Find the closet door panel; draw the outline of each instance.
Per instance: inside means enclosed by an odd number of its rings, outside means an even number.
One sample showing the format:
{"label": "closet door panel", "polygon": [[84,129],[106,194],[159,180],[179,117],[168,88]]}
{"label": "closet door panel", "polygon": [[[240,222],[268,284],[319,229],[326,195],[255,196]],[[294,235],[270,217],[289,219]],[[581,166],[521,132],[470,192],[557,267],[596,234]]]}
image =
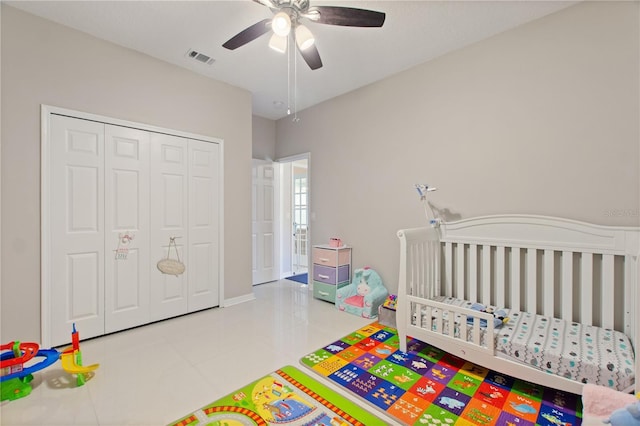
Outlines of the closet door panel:
{"label": "closet door panel", "polygon": [[[176,237],[176,244],[180,260],[186,263],[185,245],[188,244],[188,144],[185,138],[153,133],[151,137],[151,230],[151,244],[152,260],[150,266],[151,286],[150,290],[151,310],[151,319],[154,321],[187,313],[187,284],[191,271],[188,267],[182,275],[176,276],[163,274],[157,268],[157,262],[168,256],[169,241],[171,237]],[[176,253],[173,248],[170,254],[171,258],[176,259]]]}
{"label": "closet door panel", "polygon": [[189,245],[189,255],[187,267],[190,271],[188,292],[189,296],[188,308],[190,312],[219,305],[219,282],[218,278],[219,262],[219,253],[218,240],[219,230],[218,219],[219,196],[218,191],[219,175],[219,145],[195,140],[189,140]]}
{"label": "closet door panel", "polygon": [[[206,297],[211,291],[211,277],[214,271],[213,264],[210,260],[214,254],[212,243],[201,243],[199,244],[192,244],[190,248],[190,265],[192,269],[190,277],[190,294],[195,298],[201,296]],[[199,308],[211,307],[207,305]],[[199,309],[195,307],[193,310]]]}
{"label": "closet door panel", "polygon": [[76,323],[84,338],[94,337],[104,334],[104,234],[103,221],[104,199],[103,182],[104,124],[61,116],[53,115],[51,119],[50,153],[50,186],[53,196],[50,205],[50,255],[51,282],[47,284],[50,289],[50,345],[57,346],[71,341],[72,323]]}
{"label": "closet door panel", "polygon": [[105,219],[106,256],[105,285],[105,329],[107,333],[137,326],[149,322],[149,190],[149,132],[119,126],[105,125],[105,198],[106,202]]}
{"label": "closet door panel", "polygon": [[[42,122],[48,129],[43,152],[43,253],[43,302],[42,313],[43,337],[51,347],[70,343],[73,322],[84,338],[90,338],[219,305],[220,233],[219,225],[221,148],[220,144],[136,129],[134,123],[129,127],[97,122],[95,116],[72,118],[64,111],[52,113]],[[180,259],[186,266],[185,272],[178,276],[161,274],[156,264],[167,256]],[[177,251],[168,252],[170,237],[175,237]]]}

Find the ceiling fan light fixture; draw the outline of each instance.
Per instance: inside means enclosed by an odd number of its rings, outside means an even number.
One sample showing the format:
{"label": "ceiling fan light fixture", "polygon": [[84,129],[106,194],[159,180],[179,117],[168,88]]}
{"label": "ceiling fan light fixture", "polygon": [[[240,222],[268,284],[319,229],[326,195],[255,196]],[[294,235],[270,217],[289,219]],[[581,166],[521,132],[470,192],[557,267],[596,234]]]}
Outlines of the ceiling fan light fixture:
{"label": "ceiling fan light fixture", "polygon": [[277,52],[282,53],[286,53],[287,45],[287,37],[285,36],[280,36],[274,33],[271,37],[269,43],[269,47]]}
{"label": "ceiling fan light fixture", "polygon": [[[282,40],[272,36],[268,46],[282,52],[290,51],[287,60],[294,59],[294,69],[296,56],[293,51],[298,50],[304,60],[311,70],[316,70],[323,66],[318,50],[315,45],[315,38],[307,28],[300,24],[306,19],[321,24],[348,27],[382,27],[385,20],[386,14],[382,12],[345,6],[310,6],[311,0],[252,0],[268,8],[273,12],[273,16],[264,19],[244,29],[224,43],[223,47],[230,50],[234,50],[268,33],[287,38],[287,47],[283,47]],[[296,45],[288,39],[292,29],[294,30],[293,35],[296,39]]]}
{"label": "ceiling fan light fixture", "polygon": [[291,29],[291,19],[289,15],[285,12],[278,12],[274,17],[272,21],[272,26],[273,32],[279,36],[283,37],[288,35]]}
{"label": "ceiling fan light fixture", "polygon": [[302,25],[297,25],[295,32],[296,42],[300,50],[305,50],[312,46],[315,42],[315,38],[311,32],[306,26]]}

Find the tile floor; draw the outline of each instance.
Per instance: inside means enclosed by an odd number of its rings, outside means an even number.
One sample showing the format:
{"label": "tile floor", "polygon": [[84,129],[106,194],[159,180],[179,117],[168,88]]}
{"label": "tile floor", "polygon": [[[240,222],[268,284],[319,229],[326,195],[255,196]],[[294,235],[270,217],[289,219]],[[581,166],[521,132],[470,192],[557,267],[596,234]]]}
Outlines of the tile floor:
{"label": "tile floor", "polygon": [[0,406],[0,424],[4,426],[31,425],[64,425],[161,426],[177,419],[284,365],[300,366],[299,358],[367,324],[372,321],[338,311],[332,304],[314,299],[308,287],[288,279],[253,287],[256,300],[224,308],[217,308],[82,342],[81,346],[84,364],[101,363],[94,377],[83,386],[76,387],[75,382],[57,363],[34,374],[33,391],[29,396],[15,401],[4,401]]}

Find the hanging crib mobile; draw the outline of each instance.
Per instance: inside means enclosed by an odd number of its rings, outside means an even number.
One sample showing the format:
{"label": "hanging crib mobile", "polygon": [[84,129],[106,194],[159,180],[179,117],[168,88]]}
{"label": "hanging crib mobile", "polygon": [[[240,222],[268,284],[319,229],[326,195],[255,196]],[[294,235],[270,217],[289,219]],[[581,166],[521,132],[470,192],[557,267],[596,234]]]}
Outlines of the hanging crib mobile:
{"label": "hanging crib mobile", "polygon": [[440,219],[435,217],[435,215],[430,205],[427,200],[427,193],[438,190],[436,187],[430,187],[426,184],[415,184],[415,188],[420,196],[420,200],[423,204],[426,218],[429,224],[433,227],[438,227],[440,223]]}

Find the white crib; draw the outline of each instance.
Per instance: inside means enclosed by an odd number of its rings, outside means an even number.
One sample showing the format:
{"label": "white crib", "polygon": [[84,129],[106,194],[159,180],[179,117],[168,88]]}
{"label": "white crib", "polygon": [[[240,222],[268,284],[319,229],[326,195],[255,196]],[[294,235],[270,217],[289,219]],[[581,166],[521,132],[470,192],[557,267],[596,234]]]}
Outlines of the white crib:
{"label": "white crib", "polygon": [[[441,224],[437,227],[406,229],[398,231],[401,244],[397,315],[397,326],[402,350],[407,350],[407,336],[429,343],[452,354],[498,372],[565,391],[581,394],[583,383],[548,373],[511,359],[496,351],[494,338],[481,338],[482,334],[494,336],[493,315],[431,300],[437,296],[449,296],[470,301],[621,331],[628,337],[634,349],[640,339],[639,315],[640,293],[638,289],[640,242],[640,228],[602,226],[553,217],[524,215],[498,215],[481,217]],[[455,327],[445,326],[445,318],[470,318],[469,323],[460,320]],[[636,379],[640,376],[640,363],[636,360],[632,366]],[[418,312],[427,312],[425,323],[414,320]],[[486,321],[481,331],[480,319]]]}

